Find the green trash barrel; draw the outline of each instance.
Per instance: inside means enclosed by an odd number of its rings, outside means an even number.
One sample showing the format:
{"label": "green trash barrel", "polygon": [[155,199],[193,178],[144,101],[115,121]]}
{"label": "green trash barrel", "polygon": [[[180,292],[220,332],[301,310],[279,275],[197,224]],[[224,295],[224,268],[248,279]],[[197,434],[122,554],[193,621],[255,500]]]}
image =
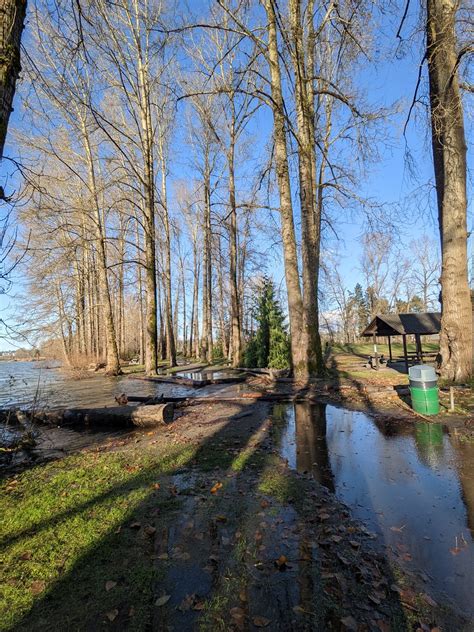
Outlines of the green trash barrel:
{"label": "green trash barrel", "polygon": [[439,390],[437,384],[437,376],[434,368],[428,365],[417,365],[409,368],[409,379],[412,404],[414,411],[426,415],[435,415],[439,413]]}

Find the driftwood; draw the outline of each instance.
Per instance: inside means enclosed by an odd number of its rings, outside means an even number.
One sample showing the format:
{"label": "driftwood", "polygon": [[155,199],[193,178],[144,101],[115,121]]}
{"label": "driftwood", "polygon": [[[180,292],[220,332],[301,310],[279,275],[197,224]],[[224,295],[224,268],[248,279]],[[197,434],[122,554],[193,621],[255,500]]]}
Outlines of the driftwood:
{"label": "driftwood", "polygon": [[0,418],[5,420],[9,417],[12,421],[30,421],[63,425],[81,425],[123,427],[147,427],[160,425],[173,421],[174,415],[174,404],[167,402],[148,406],[144,405],[135,407],[123,406],[81,409],[69,409],[49,411],[1,411]]}

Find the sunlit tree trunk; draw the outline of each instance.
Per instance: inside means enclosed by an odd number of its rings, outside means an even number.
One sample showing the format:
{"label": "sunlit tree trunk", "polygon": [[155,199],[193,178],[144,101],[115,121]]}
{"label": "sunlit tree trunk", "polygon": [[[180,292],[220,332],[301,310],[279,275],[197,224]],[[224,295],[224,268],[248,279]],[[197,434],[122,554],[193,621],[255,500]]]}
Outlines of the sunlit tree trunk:
{"label": "sunlit tree trunk", "polygon": [[100,293],[104,317],[104,325],[106,341],[106,373],[113,375],[117,375],[121,373],[118,351],[111,296],[107,270],[107,265],[106,242],[104,231],[103,220],[99,206],[93,155],[89,137],[84,121],[82,127],[84,148],[86,153],[91,201],[93,206],[94,220],[94,224],[96,236],[96,243],[98,255],[98,272],[100,288]]}
{"label": "sunlit tree trunk", "polygon": [[303,318],[303,302],[299,278],[298,261],[290,182],[286,131],[285,112],[283,96],[275,10],[273,0],[264,0],[264,6],[267,14],[268,30],[268,58],[270,69],[271,90],[272,98],[274,149],[276,169],[280,200],[280,212],[286,285],[287,289],[291,340],[291,358],[295,377],[303,379],[309,377],[308,354],[308,341]]}
{"label": "sunlit tree trunk", "polygon": [[169,216],[166,171],[167,167],[165,157],[162,137],[160,136],[158,145],[161,168],[161,204],[163,217],[165,250],[164,257],[164,273],[165,305],[166,334],[167,338],[167,357],[170,367],[176,366],[176,346],[173,323],[172,306],[172,289],[171,266],[171,236]]}
{"label": "sunlit tree trunk", "polygon": [[[237,215],[235,185],[235,123],[232,121],[229,152],[227,157],[229,181],[229,204],[230,208],[229,229],[229,269],[231,301],[231,336],[232,366],[239,367],[242,363],[242,338],[240,312],[240,305],[238,289],[237,223]],[[234,109],[233,102],[231,107]]]}
{"label": "sunlit tree trunk", "polygon": [[203,361],[212,362],[213,343],[212,326],[212,270],[211,251],[212,239],[210,209],[210,173],[208,153],[206,148],[204,175],[204,206],[203,229],[203,289],[202,293],[203,315],[203,320],[201,350],[201,358]]}
{"label": "sunlit tree trunk", "polygon": [[440,338],[441,372],[444,378],[458,382],[468,380],[472,375],[472,316],[467,263],[467,205],[466,182],[466,146],[462,105],[457,68],[459,61],[456,46],[455,20],[458,3],[454,0],[427,0],[427,57],[429,73],[432,138],[434,167],[437,195],[442,261],[441,283],[442,299],[442,316]]}
{"label": "sunlit tree trunk", "polygon": [[316,189],[314,180],[315,168],[315,148],[314,115],[312,83],[312,47],[314,43],[312,35],[313,3],[308,4],[309,25],[307,41],[304,36],[301,14],[301,0],[290,0],[289,6],[292,41],[292,55],[295,77],[295,101],[297,117],[298,158],[299,178],[299,189],[301,212],[301,225],[302,277],[303,291],[302,295],[304,338],[307,342],[307,370],[309,375],[319,375],[323,370],[323,365],[319,332],[318,305],[318,290],[320,242],[320,209],[315,198]]}

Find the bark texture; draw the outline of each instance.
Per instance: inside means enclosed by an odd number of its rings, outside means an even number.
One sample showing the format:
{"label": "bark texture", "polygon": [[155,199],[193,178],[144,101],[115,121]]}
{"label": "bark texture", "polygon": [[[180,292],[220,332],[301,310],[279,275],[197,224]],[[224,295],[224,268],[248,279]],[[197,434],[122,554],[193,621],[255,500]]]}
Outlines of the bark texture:
{"label": "bark texture", "polygon": [[442,290],[442,317],[440,339],[441,373],[444,378],[457,382],[469,379],[472,374],[472,319],[467,260],[467,205],[466,182],[466,146],[462,105],[457,70],[459,61],[456,46],[455,22],[458,3],[453,0],[427,0],[427,56],[429,75],[433,158],[436,184],[442,261],[441,286]]}
{"label": "bark texture", "polygon": [[268,59],[270,70],[272,105],[274,124],[274,149],[276,169],[280,201],[280,213],[286,285],[287,289],[289,313],[291,342],[291,354],[294,372],[296,377],[308,377],[307,355],[306,351],[308,346],[307,332],[304,326],[302,296],[299,278],[297,251],[290,182],[286,131],[285,112],[282,88],[282,82],[278,48],[277,25],[275,10],[272,0],[265,0],[264,5],[266,11],[268,24]]}
{"label": "bark texture", "polygon": [[2,160],[5,140],[15,92],[16,84],[21,69],[20,54],[20,46],[27,4],[26,0],[0,0],[0,161]]}

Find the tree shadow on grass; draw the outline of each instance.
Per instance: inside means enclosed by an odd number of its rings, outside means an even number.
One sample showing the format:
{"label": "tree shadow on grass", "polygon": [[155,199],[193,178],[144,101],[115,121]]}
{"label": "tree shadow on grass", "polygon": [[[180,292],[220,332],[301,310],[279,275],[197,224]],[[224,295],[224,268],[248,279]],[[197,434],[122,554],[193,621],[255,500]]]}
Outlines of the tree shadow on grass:
{"label": "tree shadow on grass", "polygon": [[[242,417],[241,411],[228,417],[214,434],[206,437],[199,446],[180,446],[164,461],[158,456],[137,470],[133,469],[133,455],[124,455],[125,479],[83,502],[80,507],[70,506],[9,537],[10,547],[16,551],[15,563],[20,569],[6,590],[6,598],[25,599],[20,605],[25,615],[10,619],[3,629],[40,631],[71,630],[192,630],[201,621],[205,629],[235,629],[241,622],[245,629],[254,629],[252,622],[260,615],[265,604],[273,603],[271,630],[337,630],[339,613],[347,613],[342,605],[325,604],[319,566],[321,561],[309,526],[302,525],[307,517],[299,516],[293,498],[300,483],[295,473],[279,471],[272,444],[268,441],[269,425],[265,406],[249,404],[245,408],[254,412],[252,417]],[[285,538],[285,519],[296,527],[294,574],[275,571],[273,558]],[[262,520],[259,489],[265,489],[272,504],[265,517],[276,527],[261,537],[269,552],[266,556],[257,537],[250,541]],[[21,551],[36,543],[45,558],[55,558],[43,571],[35,565],[35,549],[21,559]],[[246,559],[252,552],[262,560],[263,576]],[[240,607],[236,618],[222,619],[222,603],[225,609]],[[181,599],[199,592],[204,604],[190,600],[183,606]],[[268,478],[278,481],[274,505]],[[248,599],[240,601],[238,588],[242,587]],[[212,484],[223,483],[214,494],[208,487]],[[373,587],[361,585],[366,599]],[[324,503],[324,494],[320,497],[313,491],[315,502]],[[210,577],[203,591],[203,571]],[[28,611],[32,591],[38,595]],[[188,529],[186,520],[192,520],[197,527]],[[190,485],[181,482],[188,472]],[[54,471],[43,482],[54,481]],[[300,607],[304,611],[294,614],[292,607]],[[76,558],[71,566],[68,562],[68,556]],[[216,546],[220,554],[211,557]],[[79,538],[78,550],[72,543]],[[396,603],[402,621],[402,608]],[[21,572],[22,563],[29,570]],[[203,570],[202,561],[210,567]],[[107,475],[107,466],[101,475]]]}

